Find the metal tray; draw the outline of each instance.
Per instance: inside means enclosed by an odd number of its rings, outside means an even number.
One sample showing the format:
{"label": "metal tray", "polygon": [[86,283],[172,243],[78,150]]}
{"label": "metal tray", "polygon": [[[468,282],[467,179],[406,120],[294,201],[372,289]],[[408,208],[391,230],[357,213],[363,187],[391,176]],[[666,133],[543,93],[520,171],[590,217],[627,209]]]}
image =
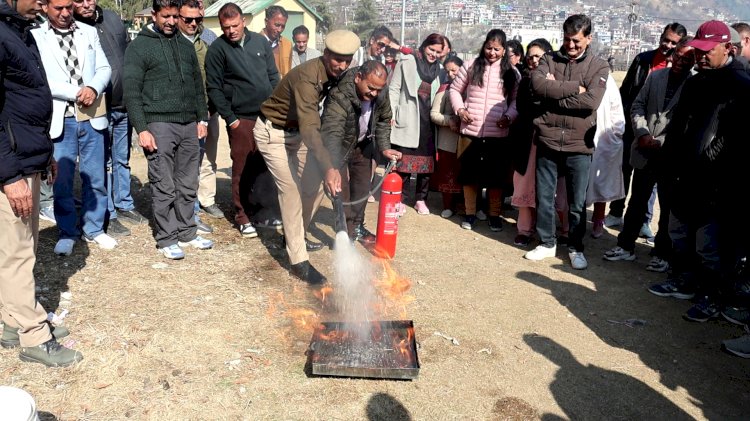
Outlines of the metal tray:
{"label": "metal tray", "polygon": [[389,379],[416,379],[420,368],[417,351],[413,322],[409,320],[398,320],[396,321],[377,321],[365,323],[345,322],[323,322],[314,332],[310,343],[312,374],[323,376],[355,377]]}

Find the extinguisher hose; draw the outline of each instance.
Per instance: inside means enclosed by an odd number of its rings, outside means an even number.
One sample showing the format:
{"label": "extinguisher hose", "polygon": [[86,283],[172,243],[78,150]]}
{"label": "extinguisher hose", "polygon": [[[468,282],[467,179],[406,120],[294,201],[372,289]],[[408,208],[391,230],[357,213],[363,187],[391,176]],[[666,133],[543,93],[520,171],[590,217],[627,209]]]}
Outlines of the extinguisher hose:
{"label": "extinguisher hose", "polygon": [[[383,183],[386,177],[382,177],[375,187],[371,190],[364,196],[361,198],[347,202],[341,202],[342,205],[347,206],[355,205],[361,203],[365,201],[372,195],[379,190]],[[397,161],[391,159],[385,168],[385,174],[391,172]],[[325,191],[326,196],[332,201],[339,200],[332,197],[328,191]]]}

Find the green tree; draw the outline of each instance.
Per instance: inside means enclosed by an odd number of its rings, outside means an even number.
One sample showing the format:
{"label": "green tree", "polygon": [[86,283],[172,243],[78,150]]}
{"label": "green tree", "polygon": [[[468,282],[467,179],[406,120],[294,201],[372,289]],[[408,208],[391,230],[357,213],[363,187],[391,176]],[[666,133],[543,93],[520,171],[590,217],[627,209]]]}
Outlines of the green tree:
{"label": "green tree", "polygon": [[360,0],[356,9],[351,30],[359,35],[363,39],[367,38],[372,30],[378,26],[379,24],[377,19],[378,15],[372,0]]}
{"label": "green tree", "polygon": [[311,2],[312,7],[314,8],[316,12],[322,19],[322,21],[318,23],[318,32],[325,33],[331,30],[331,29],[335,23],[335,18],[328,6],[324,1],[320,0],[315,1]]}

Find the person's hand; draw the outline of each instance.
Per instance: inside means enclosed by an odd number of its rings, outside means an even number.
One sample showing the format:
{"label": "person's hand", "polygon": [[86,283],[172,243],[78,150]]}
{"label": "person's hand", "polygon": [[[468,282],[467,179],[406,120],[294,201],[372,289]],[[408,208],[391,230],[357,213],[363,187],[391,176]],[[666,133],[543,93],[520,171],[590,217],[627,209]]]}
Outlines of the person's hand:
{"label": "person's hand", "polygon": [[469,124],[474,121],[473,120],[468,111],[466,108],[463,108],[459,110],[458,115],[462,122],[467,123],[465,124]]}
{"label": "person's hand", "polygon": [[240,126],[240,122],[241,121],[237,120],[236,121],[229,125],[229,128],[233,130],[239,127]]}
{"label": "person's hand", "polygon": [[553,74],[549,73],[547,73],[546,78],[546,80],[556,80]]}
{"label": "person's hand", "polygon": [[58,173],[58,165],[55,159],[53,158],[52,157],[48,170],[47,179],[46,181],[48,185],[53,185],[57,177]]}
{"label": "person's hand", "polygon": [[393,126],[395,126],[395,119],[391,119],[390,121],[390,125]]}
{"label": "person's hand", "polygon": [[326,188],[331,195],[334,196],[338,195],[341,191],[341,177],[340,173],[337,169],[331,168],[326,171],[324,181]]}
{"label": "person's hand", "polygon": [[504,115],[499,119],[497,120],[496,125],[500,128],[507,128],[511,125],[511,120],[509,116],[505,115]]}
{"label": "person's hand", "polygon": [[32,192],[30,187],[25,179],[21,179],[12,183],[2,186],[2,190],[6,197],[14,213],[18,217],[25,218],[31,216],[33,209],[33,201]]}
{"label": "person's hand", "polygon": [[87,107],[93,104],[94,100],[96,99],[96,95],[95,91],[91,88],[86,86],[79,90],[76,97],[76,101],[81,105]]}
{"label": "person's hand", "polygon": [[579,86],[579,94],[583,94],[583,93],[587,92],[587,89],[583,86]]}
{"label": "person's hand", "polygon": [[651,134],[647,134],[639,137],[638,140],[638,149],[656,149],[661,146],[660,142],[654,138]]}
{"label": "person's hand", "polygon": [[154,138],[152,134],[147,130],[145,130],[138,134],[139,141],[139,145],[148,152],[153,152],[158,149]]}
{"label": "person's hand", "polygon": [[382,150],[382,154],[386,159],[391,160],[400,160],[402,156],[402,153],[393,149],[388,149],[383,151]]}
{"label": "person's hand", "polygon": [[197,125],[197,133],[198,139],[202,139],[206,137],[207,135],[207,126],[199,122]]}

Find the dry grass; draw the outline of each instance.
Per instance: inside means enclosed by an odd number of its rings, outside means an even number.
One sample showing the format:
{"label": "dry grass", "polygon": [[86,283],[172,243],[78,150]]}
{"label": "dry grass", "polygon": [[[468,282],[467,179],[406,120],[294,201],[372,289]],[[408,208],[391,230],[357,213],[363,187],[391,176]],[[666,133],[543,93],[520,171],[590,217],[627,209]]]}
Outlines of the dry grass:
{"label": "dry grass", "polygon": [[[415,324],[422,368],[416,381],[388,381],[308,377],[305,373],[306,351],[311,333],[298,329],[277,305],[281,296],[288,307],[322,310],[312,291],[289,276],[279,261],[285,262],[284,252],[268,250],[258,239],[241,239],[228,221],[214,221],[216,248],[203,252],[189,250],[187,259],[157,269],[165,260],[156,254],[149,227],[137,226],[116,251],[107,252],[79,243],[73,256],[63,259],[51,255],[57,232],[44,225],[37,270],[44,305],[50,310],[71,309],[66,323],[85,358],[77,367],[53,370],[19,362],[14,351],[0,350],[0,383],[24,388],[35,397],[43,419],[75,420],[151,419],[156,420],[248,419],[291,420],[457,420],[562,418],[738,418],[750,411],[748,363],[719,353],[719,340],[741,333],[724,323],[688,324],[678,318],[689,304],[650,296],[643,288],[661,277],[642,270],[643,263],[602,263],[597,255],[614,244],[614,230],[598,241],[588,240],[590,269],[574,273],[564,257],[534,264],[521,258],[524,251],[512,246],[514,230],[510,223],[502,234],[492,234],[484,224],[471,233],[458,228],[459,219],[445,220],[435,215],[423,217],[410,210],[402,221],[396,262],[397,269],[412,280],[415,300],[406,310]],[[331,276],[332,251],[324,250],[311,255],[314,264]],[[221,173],[219,202],[226,211],[229,200],[228,177]],[[143,157],[133,154],[134,177],[146,180]],[[331,237],[329,210],[323,209],[317,227]],[[606,320],[647,319],[647,326],[632,328]],[[147,212],[147,191],[135,190],[138,207]],[[226,142],[220,141],[220,169],[228,168]],[[59,303],[59,290],[72,292],[72,300]],[[433,333],[437,331],[459,339],[459,346]],[[368,219],[374,227],[375,206],[369,205]],[[637,252],[645,260],[647,247],[639,244]],[[432,195],[432,206],[438,208],[438,196]]]}

